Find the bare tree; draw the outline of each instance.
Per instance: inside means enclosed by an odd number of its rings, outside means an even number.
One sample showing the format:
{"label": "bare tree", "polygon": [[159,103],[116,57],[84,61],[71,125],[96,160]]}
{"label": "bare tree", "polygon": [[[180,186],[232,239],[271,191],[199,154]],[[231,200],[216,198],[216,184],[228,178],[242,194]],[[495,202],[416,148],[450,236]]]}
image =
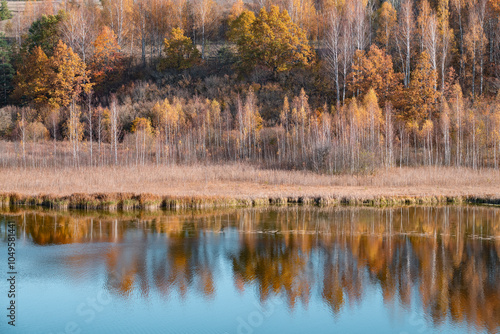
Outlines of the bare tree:
{"label": "bare tree", "polygon": [[431,63],[432,69],[437,70],[437,63],[438,41],[438,24],[436,15],[437,14],[433,13],[429,16],[427,26],[423,40],[424,40],[424,50],[429,54]]}
{"label": "bare tree", "polygon": [[402,0],[399,15],[399,25],[398,34],[396,34],[396,38],[397,46],[402,68],[404,75],[404,83],[405,87],[408,87],[410,80],[411,68],[410,64],[412,43],[414,24],[414,18],[412,0]]}
{"label": "bare tree", "polygon": [[202,35],[202,58],[205,59],[205,51],[206,37],[207,31],[210,25],[213,21],[215,17],[216,13],[215,9],[216,3],[212,0],[197,0],[194,2],[195,14],[197,18],[197,26],[201,29]]}
{"label": "bare tree", "polygon": [[24,168],[26,168],[26,151],[25,147],[26,139],[26,125],[27,127],[26,120],[26,109],[21,107],[20,114],[18,114],[18,128],[20,132],[20,137],[22,149],[23,165]]}
{"label": "bare tree", "polygon": [[116,35],[118,44],[123,48],[126,36],[127,36],[131,29],[131,24],[130,20],[131,18],[132,0],[109,0],[107,1],[103,1],[103,6],[104,14],[107,18],[107,22]]}
{"label": "bare tree", "polygon": [[118,144],[120,128],[119,112],[119,108],[117,106],[117,101],[116,96],[113,95],[111,98],[110,122],[111,141],[111,145],[113,150],[114,156],[114,164],[118,166]]}
{"label": "bare tree", "polygon": [[336,100],[338,106],[340,102],[340,81],[339,74],[340,66],[341,40],[340,42],[341,34],[341,25],[342,21],[341,16],[336,7],[334,7],[330,13],[329,18],[329,28],[327,32],[326,40],[327,50],[327,60],[329,68],[333,75],[333,79],[335,87],[336,95]]}
{"label": "bare tree", "polygon": [[64,40],[68,46],[72,48],[80,57],[85,62],[87,62],[92,52],[92,45],[98,33],[98,29],[96,9],[94,5],[83,5],[79,7],[73,7],[69,12],[66,19],[63,21],[62,28],[62,32]]}

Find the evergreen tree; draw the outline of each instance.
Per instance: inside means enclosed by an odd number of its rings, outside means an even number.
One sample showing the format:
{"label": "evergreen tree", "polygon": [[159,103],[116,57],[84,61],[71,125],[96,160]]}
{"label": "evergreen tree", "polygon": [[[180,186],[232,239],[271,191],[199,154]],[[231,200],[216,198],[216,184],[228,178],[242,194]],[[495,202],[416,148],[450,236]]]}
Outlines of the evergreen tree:
{"label": "evergreen tree", "polygon": [[8,4],[6,0],[2,0],[0,6],[0,21],[11,19],[13,15],[12,14],[8,7]]}
{"label": "evergreen tree", "polygon": [[60,38],[61,31],[60,24],[63,20],[65,15],[61,10],[57,15],[42,15],[42,17],[32,23],[29,29],[28,35],[23,46],[23,51],[31,52],[36,46],[40,46],[46,55],[50,57]]}
{"label": "evergreen tree", "polygon": [[9,46],[6,41],[3,33],[0,33],[0,106],[3,106],[7,104],[9,96],[12,90],[12,79],[14,75],[14,71],[13,67],[11,63],[11,51]]}

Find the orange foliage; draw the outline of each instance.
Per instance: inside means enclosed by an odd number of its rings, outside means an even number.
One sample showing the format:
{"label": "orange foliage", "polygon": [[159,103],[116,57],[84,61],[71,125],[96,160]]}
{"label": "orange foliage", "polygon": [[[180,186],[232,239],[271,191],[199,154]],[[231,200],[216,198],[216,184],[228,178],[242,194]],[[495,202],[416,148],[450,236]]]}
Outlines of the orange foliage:
{"label": "orange foliage", "polygon": [[356,96],[363,95],[367,93],[370,88],[373,88],[379,99],[380,104],[383,105],[391,96],[399,85],[401,76],[393,71],[392,57],[386,53],[384,49],[379,49],[376,45],[372,45],[368,52],[357,50],[354,57],[354,62],[352,68],[352,72],[348,78],[349,82],[349,90]]}
{"label": "orange foliage", "polygon": [[120,78],[123,70],[123,56],[115,34],[109,27],[104,26],[94,43],[94,55],[90,65],[92,73],[93,80],[97,86],[107,83],[115,81]]}

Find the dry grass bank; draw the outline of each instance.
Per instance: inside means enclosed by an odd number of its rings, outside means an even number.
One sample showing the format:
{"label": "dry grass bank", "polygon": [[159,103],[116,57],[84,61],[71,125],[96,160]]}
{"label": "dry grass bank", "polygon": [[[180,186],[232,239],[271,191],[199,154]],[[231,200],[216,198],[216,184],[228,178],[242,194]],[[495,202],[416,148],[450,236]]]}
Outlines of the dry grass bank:
{"label": "dry grass bank", "polygon": [[[425,202],[450,202],[471,197],[492,200],[494,204],[500,197],[500,172],[493,170],[472,171],[468,169],[446,168],[397,168],[380,170],[373,175],[346,175],[332,176],[300,171],[263,170],[247,165],[238,164],[215,166],[165,166],[84,168],[80,169],[67,168],[55,171],[51,169],[0,169],[0,194],[16,194],[15,198],[35,198],[43,195],[50,199],[63,198],[71,203],[77,197],[80,202],[99,201],[118,202],[133,199],[131,206],[137,206],[148,201],[154,206],[173,206],[177,204],[165,204],[166,197],[172,200],[180,198],[191,203],[194,198],[201,200],[221,201],[229,205],[244,205],[257,199],[261,204],[270,203],[306,203],[308,198],[317,204],[320,199],[326,199],[325,204],[342,202],[356,204],[365,202],[373,204],[374,199],[379,204],[405,203],[405,199],[426,199]],[[93,194],[100,194],[97,199]]]}
{"label": "dry grass bank", "polygon": [[184,166],[110,167],[73,169],[67,168],[55,171],[51,169],[0,169],[0,191],[34,195],[42,193],[49,193],[57,195],[69,195],[73,193],[97,193],[126,192],[179,196],[220,196],[243,197],[266,196],[330,196],[334,195],[349,196],[373,196],[396,195],[412,196],[441,195],[447,196],[458,195],[500,195],[500,172],[493,170],[472,171],[468,169],[446,168],[397,168],[380,170],[373,175],[338,175],[332,176],[300,171],[263,170],[247,165],[238,164],[234,165]]}

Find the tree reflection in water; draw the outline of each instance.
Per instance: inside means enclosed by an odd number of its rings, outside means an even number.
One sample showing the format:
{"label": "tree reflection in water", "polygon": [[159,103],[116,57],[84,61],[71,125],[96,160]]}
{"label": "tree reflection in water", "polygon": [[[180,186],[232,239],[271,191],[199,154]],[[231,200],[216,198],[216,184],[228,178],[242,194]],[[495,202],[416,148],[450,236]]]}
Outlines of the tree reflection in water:
{"label": "tree reflection in water", "polygon": [[368,288],[379,287],[386,305],[400,303],[409,307],[413,298],[419,298],[426,313],[436,325],[450,318],[456,323],[464,322],[493,333],[500,325],[500,210],[481,207],[404,207],[383,209],[361,208],[338,208],[318,209],[298,208],[276,209],[247,209],[218,212],[138,215],[134,217],[109,217],[85,214],[28,211],[5,212],[0,232],[5,242],[7,219],[18,222],[18,238],[40,245],[79,243],[109,243],[110,247],[97,255],[79,254],[66,258],[65,265],[92,266],[104,264],[106,269],[106,289],[125,298],[135,291],[148,298],[151,289],[167,298],[174,293],[183,299],[190,290],[211,298],[217,293],[217,275],[222,258],[231,268],[235,287],[240,291],[254,288],[263,303],[271,297],[282,296],[291,310],[298,302],[306,306],[312,298],[321,298],[335,315],[348,305],[362,302]]}

